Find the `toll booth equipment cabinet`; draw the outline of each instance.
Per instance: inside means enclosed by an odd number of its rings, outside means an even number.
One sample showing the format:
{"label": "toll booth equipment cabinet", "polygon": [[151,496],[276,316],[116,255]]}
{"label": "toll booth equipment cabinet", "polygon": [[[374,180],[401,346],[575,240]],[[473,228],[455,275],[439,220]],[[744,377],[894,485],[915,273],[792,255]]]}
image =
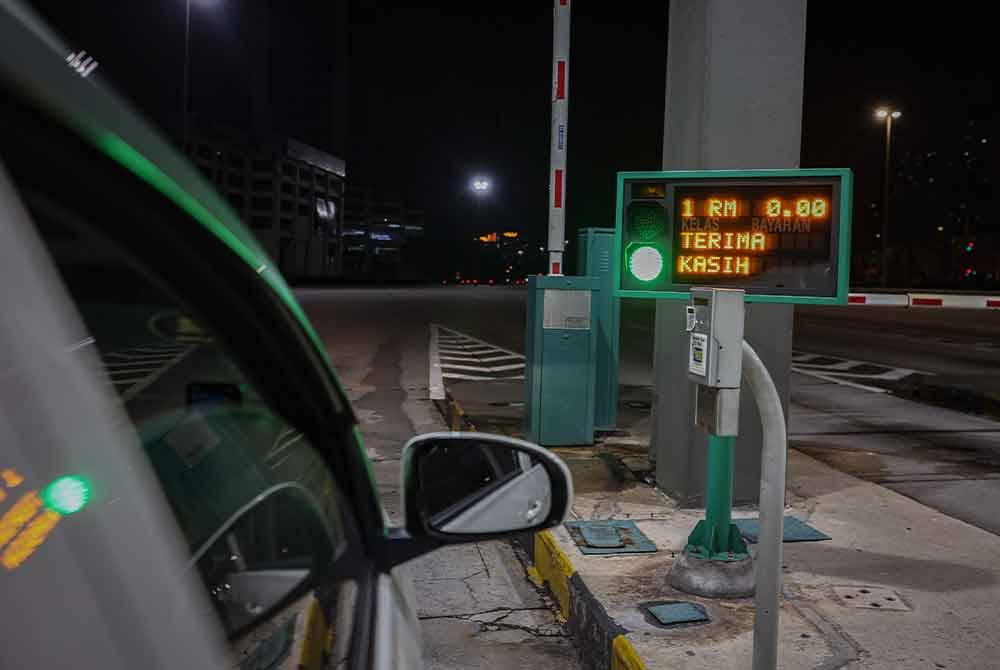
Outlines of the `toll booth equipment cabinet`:
{"label": "toll booth equipment cabinet", "polygon": [[615,228],[584,228],[579,231],[577,249],[577,275],[600,279],[600,290],[593,294],[592,315],[596,341],[596,370],[594,416],[595,428],[599,430],[613,430],[617,422],[618,399],[620,300],[614,293],[613,259]]}
{"label": "toll booth equipment cabinet", "polygon": [[529,277],[526,342],[526,391],[524,432],[528,439],[544,446],[556,446],[592,444],[594,433],[594,391],[596,367],[596,336],[592,311],[594,292],[600,289],[601,283],[598,278],[584,277]]}

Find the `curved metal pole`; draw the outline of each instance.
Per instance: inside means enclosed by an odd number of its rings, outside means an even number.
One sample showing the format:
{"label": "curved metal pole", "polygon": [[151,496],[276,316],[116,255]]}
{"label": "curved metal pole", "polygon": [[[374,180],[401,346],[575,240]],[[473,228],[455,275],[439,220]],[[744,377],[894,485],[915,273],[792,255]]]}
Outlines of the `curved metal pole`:
{"label": "curved metal pole", "polygon": [[754,397],[762,420],[763,445],[759,509],[759,536],[755,570],[756,581],[755,598],[756,614],[754,623],[753,670],[775,670],[777,663],[783,529],[783,516],[785,500],[785,481],[787,450],[786,426],[779,394],[767,369],[751,346],[743,341],[742,374]]}

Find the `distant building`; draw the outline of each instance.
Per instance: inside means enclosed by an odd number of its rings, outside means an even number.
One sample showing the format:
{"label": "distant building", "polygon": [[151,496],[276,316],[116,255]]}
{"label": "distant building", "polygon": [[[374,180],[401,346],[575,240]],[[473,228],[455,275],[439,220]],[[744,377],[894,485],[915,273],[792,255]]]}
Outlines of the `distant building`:
{"label": "distant building", "polygon": [[371,189],[350,185],[345,191],[343,219],[343,272],[348,277],[415,281],[423,278],[422,260],[425,220],[423,210],[409,209],[397,194],[374,193]]}
{"label": "distant building", "polygon": [[270,257],[277,262],[282,273],[291,279],[322,279],[338,277],[343,274],[345,241],[342,235],[346,166],[342,159],[292,139],[276,140],[264,146],[252,146],[238,133],[223,130],[212,134],[192,133],[186,151],[193,162],[227,199],[236,212],[257,237]]}

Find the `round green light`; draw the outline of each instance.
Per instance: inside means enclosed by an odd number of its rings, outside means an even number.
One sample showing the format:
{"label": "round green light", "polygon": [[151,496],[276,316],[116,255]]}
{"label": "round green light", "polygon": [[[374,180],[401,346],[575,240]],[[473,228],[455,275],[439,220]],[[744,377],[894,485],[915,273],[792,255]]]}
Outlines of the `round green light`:
{"label": "round green light", "polygon": [[90,489],[86,481],[80,477],[74,476],[64,476],[53,481],[42,493],[42,499],[46,507],[62,515],[72,514],[80,510],[88,503],[90,496]]}
{"label": "round green light", "polygon": [[660,276],[664,268],[664,260],[662,252],[658,249],[652,246],[640,246],[630,253],[628,259],[628,268],[630,273],[637,279],[641,281],[648,282],[653,280]]}

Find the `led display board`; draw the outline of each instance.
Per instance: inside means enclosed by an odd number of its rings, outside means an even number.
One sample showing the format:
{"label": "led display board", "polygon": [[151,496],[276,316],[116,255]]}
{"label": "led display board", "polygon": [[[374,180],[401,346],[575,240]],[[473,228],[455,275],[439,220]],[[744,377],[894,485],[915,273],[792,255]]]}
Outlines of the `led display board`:
{"label": "led display board", "polygon": [[690,286],[715,286],[745,289],[748,301],[826,304],[844,304],[848,289],[851,197],[851,171],[844,169],[808,169],[804,170],[756,170],[618,173],[616,232],[616,293],[619,297],[686,298]]}

